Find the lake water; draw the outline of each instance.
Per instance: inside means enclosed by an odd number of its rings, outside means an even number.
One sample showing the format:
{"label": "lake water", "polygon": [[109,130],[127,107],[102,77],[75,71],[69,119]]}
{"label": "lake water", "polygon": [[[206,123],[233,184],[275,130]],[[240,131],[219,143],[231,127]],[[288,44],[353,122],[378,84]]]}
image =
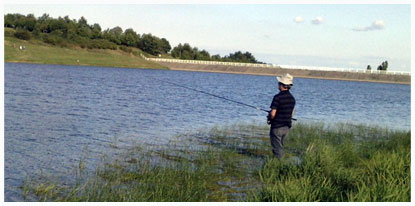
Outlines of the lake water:
{"label": "lake water", "polygon": [[[75,167],[87,152],[89,166],[111,149],[111,144],[116,142],[118,148],[126,148],[132,145],[165,144],[177,134],[187,133],[216,125],[230,124],[242,122],[257,122],[266,124],[266,113],[159,81],[166,80],[266,109],[268,109],[272,99],[277,91],[277,83],[275,77],[265,76],[226,74],[140,69],[132,69],[5,63],[5,114],[5,201],[23,201],[19,188],[25,177],[41,172],[57,175],[66,173]],[[297,101],[295,117],[300,121],[343,122],[361,123],[397,129],[410,130],[410,85],[309,79],[295,78],[292,92]]]}

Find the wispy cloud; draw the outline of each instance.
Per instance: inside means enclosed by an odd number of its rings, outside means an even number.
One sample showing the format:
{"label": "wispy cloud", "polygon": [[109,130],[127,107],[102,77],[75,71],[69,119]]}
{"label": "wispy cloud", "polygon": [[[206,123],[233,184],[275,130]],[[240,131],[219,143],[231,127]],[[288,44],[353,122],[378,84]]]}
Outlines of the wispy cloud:
{"label": "wispy cloud", "polygon": [[317,17],[310,22],[315,25],[319,25],[323,23],[324,20],[323,17],[319,16]]}
{"label": "wispy cloud", "polygon": [[294,18],[294,22],[299,23],[303,23],[304,22],[304,18],[300,16],[296,16],[298,17]]}
{"label": "wispy cloud", "polygon": [[383,30],[385,27],[384,21],[380,20],[378,20],[374,22],[369,26],[363,27],[358,27],[351,29],[354,31],[359,31],[357,32],[364,31],[370,31],[379,30]]}

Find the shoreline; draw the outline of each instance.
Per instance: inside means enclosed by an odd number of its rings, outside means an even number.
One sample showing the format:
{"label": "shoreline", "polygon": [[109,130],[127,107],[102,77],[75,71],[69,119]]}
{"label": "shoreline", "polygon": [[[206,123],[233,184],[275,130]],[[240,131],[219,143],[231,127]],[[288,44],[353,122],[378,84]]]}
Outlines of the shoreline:
{"label": "shoreline", "polygon": [[285,73],[289,73],[295,77],[299,78],[318,79],[331,80],[350,81],[393,84],[410,85],[411,83],[411,76],[397,75],[378,74],[356,73],[351,73],[332,71],[303,70],[297,69],[286,69],[282,68],[274,69],[265,68],[249,67],[232,66],[208,65],[188,64],[182,63],[174,63],[158,62],[159,64],[167,67],[171,70],[189,71],[204,72],[221,73],[236,74],[255,75],[268,76],[279,76]]}
{"label": "shoreline", "polygon": [[[411,75],[401,74],[392,74],[357,72],[326,71],[297,69],[290,69],[278,67],[267,68],[265,67],[256,67],[248,65],[218,65],[193,63],[165,62],[157,61],[138,55],[117,50],[82,49],[80,48],[64,48],[48,45],[34,41],[25,41],[9,37],[5,37],[4,50],[4,62],[15,63],[66,65],[81,66],[93,66],[102,67],[125,68],[160,69],[190,71],[237,74],[272,76],[279,76],[285,73],[289,73],[295,77],[302,78],[365,82],[401,84],[407,85],[411,84]],[[26,45],[26,50],[19,50],[18,45]],[[140,50],[133,50],[137,53]]]}
{"label": "shoreline", "polygon": [[[124,153],[120,154],[120,158],[108,158],[89,173],[84,173],[79,169],[75,168],[79,173],[68,175],[71,179],[82,178],[80,183],[72,184],[66,179],[59,179],[58,175],[29,174],[21,186],[25,192],[25,201],[70,202],[163,202],[241,202],[290,201],[294,202],[313,201],[333,202],[346,201],[350,202],[361,201],[372,201],[393,202],[410,200],[410,157],[410,133],[395,130],[385,133],[383,128],[360,125],[341,125],[331,128],[322,127],[318,124],[295,124],[290,132],[290,139],[287,143],[284,157],[279,160],[273,157],[270,147],[267,126],[246,124],[242,125],[232,125],[212,130],[198,132],[184,138],[178,137],[180,144],[171,144],[158,147],[156,152],[143,151],[140,147],[132,148]],[[306,188],[303,190],[286,190],[280,186],[275,187],[276,182],[288,188]],[[247,135],[239,136],[233,134],[242,130]],[[203,149],[191,145],[204,145]],[[152,159],[158,160],[155,165]],[[87,177],[82,174],[92,174]],[[363,192],[357,188],[364,188]]]}
{"label": "shoreline", "polygon": [[[339,78],[321,77],[300,76],[295,76],[295,78],[317,79],[326,80],[332,80],[347,81],[366,82],[375,83],[379,83],[396,84],[409,85],[412,83],[408,82],[394,82],[390,81],[372,80],[364,80]],[[205,70],[189,69],[183,69],[173,68],[175,69],[170,69],[168,70],[176,71],[180,71],[199,72],[218,73],[229,74],[233,74],[250,75],[269,76],[276,76],[272,74],[256,73],[239,72],[223,71],[209,71]]]}
{"label": "shoreline", "polygon": [[[34,64],[56,65],[71,66],[85,66],[106,67],[117,68],[140,69],[151,69],[168,70],[177,71],[200,72],[217,73],[230,74],[250,75],[269,76],[279,76],[276,74],[265,73],[257,72],[236,71],[210,70],[194,69],[175,67],[170,67],[163,64],[159,64],[162,66],[166,66],[168,69],[163,68],[139,67],[135,67],[109,66],[82,64],[70,64],[48,63],[30,62],[24,61],[4,61],[4,63],[11,63]],[[393,84],[410,85],[411,83],[410,81],[408,82],[386,81],[382,80],[357,79],[347,78],[324,77],[319,77],[303,75],[292,75],[298,78],[314,79],[327,80],[350,81],[361,82],[380,83]],[[294,71],[296,70],[291,70]]]}
{"label": "shoreline", "polygon": [[81,64],[68,64],[50,63],[43,63],[35,62],[17,61],[4,61],[4,63],[9,63],[28,64],[44,65],[69,66],[76,66],[95,67],[99,67],[112,68],[131,69],[152,69],[165,70],[169,70],[168,68],[164,68],[160,67],[161,68],[145,67],[146,66],[140,67],[127,67],[119,66],[103,65],[99,65]]}

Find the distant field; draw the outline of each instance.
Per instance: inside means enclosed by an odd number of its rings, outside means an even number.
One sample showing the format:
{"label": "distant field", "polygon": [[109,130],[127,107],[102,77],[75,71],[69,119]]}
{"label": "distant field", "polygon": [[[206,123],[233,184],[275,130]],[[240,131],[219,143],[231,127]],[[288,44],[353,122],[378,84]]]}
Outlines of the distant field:
{"label": "distant field", "polygon": [[[139,68],[149,68],[166,69],[166,67],[153,62],[147,61],[131,53],[127,53],[120,50],[81,49],[83,48],[74,47],[66,48],[50,45],[37,40],[26,41],[10,37],[5,37],[4,44],[5,54],[5,62],[21,62],[28,63],[51,64],[76,65],[86,65],[95,66],[116,67]],[[25,46],[25,50],[20,50],[19,46]],[[138,52],[137,48],[136,54]]]}

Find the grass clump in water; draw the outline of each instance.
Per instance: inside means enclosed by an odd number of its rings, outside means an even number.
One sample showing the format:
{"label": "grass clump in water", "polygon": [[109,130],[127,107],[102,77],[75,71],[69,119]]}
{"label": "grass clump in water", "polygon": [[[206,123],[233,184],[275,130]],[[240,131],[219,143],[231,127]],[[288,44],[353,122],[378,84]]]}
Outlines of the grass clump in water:
{"label": "grass clump in water", "polygon": [[268,127],[252,125],[234,125],[188,135],[188,139],[183,137],[180,142],[139,155],[130,151],[123,159],[107,162],[96,170],[88,179],[72,184],[66,184],[46,178],[39,181],[27,180],[23,188],[26,195],[33,195],[42,201],[176,201],[184,202],[209,201],[410,201],[410,131],[398,131],[357,125],[339,124],[330,127],[322,124],[307,124],[297,123],[292,129],[286,141],[285,156],[281,161],[272,157],[268,134]]}

